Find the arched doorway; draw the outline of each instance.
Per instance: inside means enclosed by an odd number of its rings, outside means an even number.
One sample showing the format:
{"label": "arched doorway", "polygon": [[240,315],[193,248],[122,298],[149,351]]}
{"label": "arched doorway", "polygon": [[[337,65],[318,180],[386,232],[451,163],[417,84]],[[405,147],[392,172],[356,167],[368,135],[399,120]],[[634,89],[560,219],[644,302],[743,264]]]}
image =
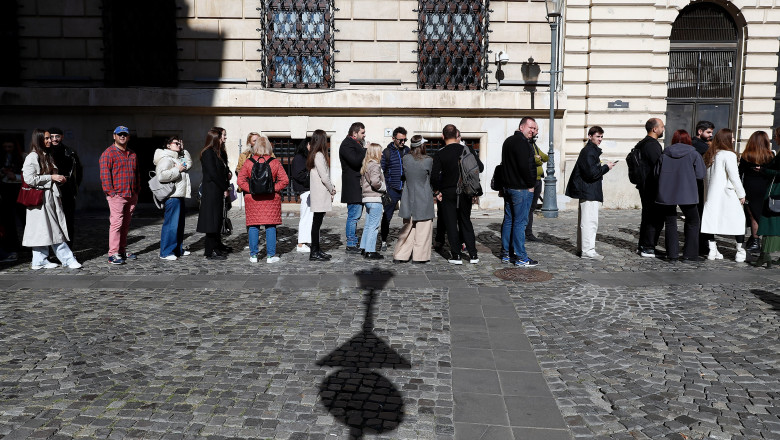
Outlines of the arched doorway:
{"label": "arched doorway", "polygon": [[737,123],[738,99],[741,76],[741,44],[743,40],[744,22],[738,24],[735,18],[741,20],[741,14],[729,3],[725,2],[725,8],[716,2],[692,2],[682,10],[673,24],[671,32],[667,88],[666,145],[670,143],[671,133],[678,129],[685,129],[694,136],[696,121],[705,120],[712,121],[717,129],[727,127],[735,128]]}

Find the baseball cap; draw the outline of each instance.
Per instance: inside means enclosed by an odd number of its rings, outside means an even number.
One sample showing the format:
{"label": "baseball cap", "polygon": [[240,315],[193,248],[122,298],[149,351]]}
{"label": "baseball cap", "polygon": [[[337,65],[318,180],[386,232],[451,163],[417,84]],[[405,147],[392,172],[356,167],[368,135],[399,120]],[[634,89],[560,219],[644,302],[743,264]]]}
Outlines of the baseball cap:
{"label": "baseball cap", "polygon": [[129,129],[125,126],[121,126],[121,125],[116,127],[113,133],[116,134],[125,133],[129,134]]}

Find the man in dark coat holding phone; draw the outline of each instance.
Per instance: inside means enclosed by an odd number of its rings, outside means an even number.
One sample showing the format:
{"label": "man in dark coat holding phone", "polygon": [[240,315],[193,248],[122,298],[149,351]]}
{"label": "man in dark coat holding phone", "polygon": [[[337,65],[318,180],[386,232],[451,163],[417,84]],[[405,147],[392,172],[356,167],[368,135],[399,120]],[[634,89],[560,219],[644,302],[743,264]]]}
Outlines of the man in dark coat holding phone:
{"label": "man in dark coat holding phone", "polygon": [[339,155],[342,173],[342,193],[341,202],[347,204],[348,210],[346,225],[346,253],[361,253],[358,246],[357,225],[363,211],[362,198],[361,176],[360,171],[366,152],[364,145],[365,133],[365,125],[359,122],[355,122],[351,126],[348,134],[339,147]]}

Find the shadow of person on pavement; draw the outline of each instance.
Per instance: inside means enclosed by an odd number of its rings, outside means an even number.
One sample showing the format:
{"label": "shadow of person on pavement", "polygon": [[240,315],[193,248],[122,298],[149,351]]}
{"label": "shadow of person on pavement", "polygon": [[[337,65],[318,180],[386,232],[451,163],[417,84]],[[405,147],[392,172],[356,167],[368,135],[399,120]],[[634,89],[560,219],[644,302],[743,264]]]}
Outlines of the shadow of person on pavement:
{"label": "shadow of person on pavement", "polygon": [[412,369],[410,362],[387,343],[374,333],[374,307],[377,297],[377,291],[381,290],[394,275],[391,273],[370,269],[357,272],[360,288],[366,290],[364,301],[365,307],[365,316],[362,331],[343,344],[326,356],[317,361],[316,365],[337,368],[326,377],[321,384],[319,394],[323,405],[336,419],[350,428],[349,435],[350,440],[361,440],[365,433],[377,434],[395,430],[403,421],[405,413],[403,397],[398,387],[389,380],[373,370],[385,368],[398,369]]}
{"label": "shadow of person on pavement", "polygon": [[776,293],[758,289],[752,289],[750,292],[755,295],[758,299],[771,306],[773,311],[780,314],[780,296]]}

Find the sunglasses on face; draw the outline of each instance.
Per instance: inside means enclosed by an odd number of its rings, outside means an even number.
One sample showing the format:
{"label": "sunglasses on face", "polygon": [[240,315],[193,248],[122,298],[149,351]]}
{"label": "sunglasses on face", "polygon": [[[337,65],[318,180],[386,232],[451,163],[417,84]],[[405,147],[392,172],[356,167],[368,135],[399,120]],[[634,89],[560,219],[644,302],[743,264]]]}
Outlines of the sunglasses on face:
{"label": "sunglasses on face", "polygon": [[396,138],[396,140],[400,143],[404,143],[408,140],[406,139],[400,139]]}
{"label": "sunglasses on face", "polygon": [[122,137],[127,137],[130,135],[126,133],[120,133],[115,136]]}

